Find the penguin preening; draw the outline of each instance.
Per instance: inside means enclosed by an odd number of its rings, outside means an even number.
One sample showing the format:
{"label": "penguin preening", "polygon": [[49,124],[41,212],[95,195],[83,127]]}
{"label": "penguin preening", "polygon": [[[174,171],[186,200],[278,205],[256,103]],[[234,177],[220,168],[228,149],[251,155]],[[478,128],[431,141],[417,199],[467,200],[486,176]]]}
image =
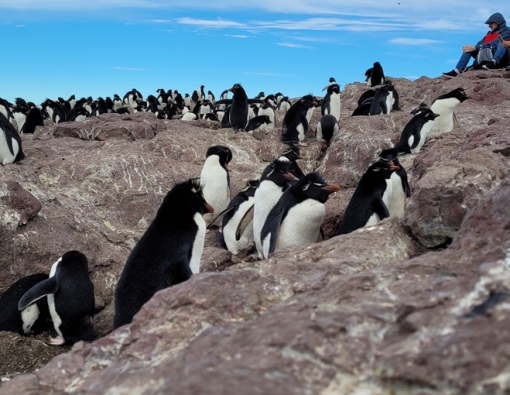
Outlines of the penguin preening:
{"label": "penguin preening", "polygon": [[373,225],[386,218],[389,217],[388,205],[391,198],[392,187],[392,183],[390,179],[392,172],[398,170],[398,166],[394,165],[393,161],[384,161],[380,160],[370,166],[361,178],[353,195],[346,209],[342,220],[337,229],[337,235],[347,234],[363,227]]}
{"label": "penguin preening", "polygon": [[326,212],[324,204],[327,200],[330,194],[339,191],[340,187],[335,184],[328,184],[316,173],[310,173],[295,183],[283,193],[277,203],[268,214],[261,233],[262,251],[263,258],[267,259],[270,253],[281,249],[304,245],[310,243],[315,243],[319,237],[320,228]]}
{"label": "penguin preening", "polygon": [[246,248],[253,244],[254,240],[253,232],[254,200],[254,194],[259,185],[259,180],[249,180],[243,189],[232,199],[223,216],[222,229],[218,234],[218,240],[222,246],[235,255],[242,249]]}
{"label": "penguin preening", "polygon": [[294,175],[289,171],[290,167],[290,162],[277,159],[266,167],[261,176],[259,186],[255,192],[254,199],[254,211],[253,228],[255,244],[260,258],[263,256],[263,249],[261,237],[262,229],[269,213],[276,204],[283,193],[290,185],[289,182],[296,179]]}
{"label": "penguin preening", "polygon": [[392,161],[394,166],[399,168],[392,172],[390,179],[392,186],[391,196],[388,204],[387,205],[390,217],[404,218],[406,199],[410,197],[411,193],[408,181],[407,173],[403,166],[400,163],[398,159],[398,151],[394,148],[383,150],[379,155],[382,160],[388,162]]}
{"label": "penguin preening", "polygon": [[470,98],[463,89],[460,87],[436,98],[430,107],[430,110],[436,114],[440,115],[435,121],[429,133],[429,138],[437,137],[443,133],[451,131],[454,128],[458,126],[458,122],[454,113],[454,109],[462,102]]}
{"label": "penguin preening", "polygon": [[22,149],[22,142],[20,136],[12,124],[7,119],[1,112],[0,114],[0,162],[4,165],[18,162],[25,158],[25,155]]}
{"label": "penguin preening", "polygon": [[226,209],[230,201],[230,178],[228,172],[228,164],[232,159],[232,151],[227,147],[219,145],[207,148],[206,159],[202,168],[200,179],[202,186],[202,193],[207,203],[213,207],[215,213],[219,213]]}
{"label": "penguin preening", "polygon": [[309,123],[307,119],[307,114],[308,110],[316,106],[317,103],[312,95],[306,95],[293,104],[291,108],[286,113],[282,122],[282,136],[281,138],[283,142],[301,143],[305,137],[305,136],[308,131]]}
{"label": "penguin preening", "polygon": [[385,78],[383,69],[379,62],[374,62],[373,67],[369,69],[365,72],[366,80],[365,80],[368,86],[372,87],[380,85],[383,85],[385,82]]}
{"label": "penguin preening", "polygon": [[200,268],[200,261],[204,245],[206,226],[203,216],[206,212],[213,213],[213,209],[205,200],[203,196],[200,182],[196,178],[174,185],[165,197],[154,219],[133,249],[126,262],[115,291],[115,305],[114,328],[130,323],[134,316],[147,301],[158,291],[188,280],[193,273],[198,273]]}
{"label": "penguin preening", "polygon": [[94,288],[89,276],[87,257],[79,251],[68,251],[52,265],[48,279],[38,283],[28,290],[19,301],[18,308],[21,312],[30,305],[43,297],[47,297],[48,306],[55,330],[58,334],[57,338],[50,339],[49,344],[54,345],[73,344],[79,341],[91,341],[96,339],[97,335],[93,328],[91,319],[95,309]]}
{"label": "penguin preening", "polygon": [[441,115],[435,113],[430,109],[426,108],[417,112],[415,116],[409,121],[402,132],[400,139],[395,148],[399,154],[415,154],[419,153],[424,144],[427,140],[430,132],[435,122],[435,119]]}
{"label": "penguin preening", "polygon": [[0,316],[0,331],[9,331],[23,335],[38,334],[51,328],[51,318],[46,298],[40,299],[35,303],[20,311],[18,308],[19,301],[24,294],[34,286],[40,282],[48,279],[48,275],[44,273],[38,273],[20,279],[11,285],[0,297],[0,310],[2,313]]}

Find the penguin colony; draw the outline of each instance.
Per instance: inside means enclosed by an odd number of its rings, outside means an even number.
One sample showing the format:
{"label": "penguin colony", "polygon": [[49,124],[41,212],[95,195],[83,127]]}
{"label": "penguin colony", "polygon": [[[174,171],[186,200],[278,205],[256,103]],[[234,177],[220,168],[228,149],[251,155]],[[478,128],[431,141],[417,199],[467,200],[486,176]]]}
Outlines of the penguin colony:
{"label": "penguin colony", "polygon": [[[281,93],[266,95],[262,92],[250,100],[242,85],[236,84],[222,92],[218,101],[210,90],[206,95],[203,85],[191,95],[182,96],[178,91],[160,89],[145,99],[135,88],[127,92],[122,99],[116,94],[111,98],[93,98],[45,100],[39,107],[18,97],[14,105],[0,98],[0,162],[4,165],[20,162],[25,158],[21,136],[50,120],[54,123],[85,120],[90,117],[106,113],[153,112],[157,118],[189,120],[203,119],[220,122],[221,127],[249,133],[263,125],[270,130],[275,124],[275,109],[283,112],[281,139],[288,147],[266,167],[258,179],[246,180],[246,185],[231,199],[229,165],[233,158],[232,150],[225,146],[211,146],[204,154],[204,162],[200,176],[174,185],[164,199],[153,220],[128,257],[115,290],[114,329],[130,323],[137,312],[157,291],[184,282],[199,271],[208,219],[209,227],[219,226],[218,239],[221,246],[234,254],[255,248],[259,258],[266,259],[274,251],[324,240],[321,225],[326,213],[325,204],[331,194],[340,191],[341,185],[326,182],[316,171],[304,175],[298,164],[313,112],[317,107],[321,107],[321,116],[315,131],[317,140],[329,145],[340,133],[340,86],[331,77],[323,100],[307,94],[293,103]],[[89,276],[87,257],[79,251],[67,251],[50,267],[49,274],[38,273],[20,279],[0,296],[0,329],[24,335],[36,334],[53,329],[58,337],[48,339],[51,345],[73,344],[78,341],[92,341],[98,337],[91,323],[95,308],[94,288]],[[458,124],[453,109],[469,97],[461,87],[435,98],[430,107],[424,102],[410,113],[414,116],[403,129],[400,139],[393,148],[381,151],[378,159],[363,174],[336,230],[336,235],[347,234],[390,217],[403,218],[405,211],[405,203],[411,192],[406,173],[398,158],[403,155],[419,153],[429,139],[451,130]],[[375,116],[400,110],[398,92],[392,82],[386,78],[381,65],[377,61],[365,74],[369,89],[361,95],[352,116]]]}

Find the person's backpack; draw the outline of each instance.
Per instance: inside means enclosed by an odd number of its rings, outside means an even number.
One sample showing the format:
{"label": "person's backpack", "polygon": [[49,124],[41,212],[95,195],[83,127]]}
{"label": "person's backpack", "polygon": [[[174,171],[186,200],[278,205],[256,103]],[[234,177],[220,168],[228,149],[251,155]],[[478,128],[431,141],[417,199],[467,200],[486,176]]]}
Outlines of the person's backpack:
{"label": "person's backpack", "polygon": [[475,69],[479,69],[483,67],[482,66],[489,63],[493,61],[494,57],[494,52],[492,46],[489,44],[482,44],[482,45],[476,57],[476,59],[473,65],[474,70]]}

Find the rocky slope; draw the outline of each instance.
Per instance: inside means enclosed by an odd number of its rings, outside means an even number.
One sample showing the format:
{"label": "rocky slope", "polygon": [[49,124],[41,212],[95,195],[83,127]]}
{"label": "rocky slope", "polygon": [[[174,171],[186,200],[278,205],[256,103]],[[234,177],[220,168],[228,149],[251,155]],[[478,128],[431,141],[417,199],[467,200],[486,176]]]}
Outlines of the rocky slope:
{"label": "rocky slope", "polygon": [[[4,378],[16,377],[2,385],[2,394],[36,393],[125,394],[130,393],[231,394],[503,394],[510,390],[509,366],[510,252],[510,106],[510,72],[477,70],[452,80],[421,78],[414,82],[395,78],[403,111],[374,117],[349,117],[366,86],[358,83],[347,85],[342,93],[341,135],[328,147],[310,138],[300,165],[305,172],[320,169],[326,181],[338,183],[343,189],[328,200],[325,224],[326,242],[278,252],[265,261],[233,256],[217,246],[214,230],[207,235],[201,273],[187,282],[155,294],[130,324],[111,333],[113,291],[127,256],[152,219],[163,198],[174,182],[199,176],[207,147],[218,144],[230,146],[235,157],[229,166],[233,196],[250,178],[257,178],[265,166],[282,151],[278,130],[238,134],[207,121],[155,120],[152,114],[103,115],[85,122],[39,127],[33,136],[23,135],[23,147],[28,158],[18,165],[0,167],[0,292],[21,277],[39,271],[48,272],[50,265],[67,250],[76,249],[86,254],[95,288],[97,312],[93,323],[103,337],[92,344],[78,343],[72,348],[50,348],[42,339],[0,333],[0,373]],[[457,106],[458,128],[427,145],[421,153],[401,159],[408,172],[412,194],[403,220],[390,219],[372,227],[339,237],[332,237],[359,179],[381,149],[392,146],[411,117],[409,110],[461,85],[472,98]],[[321,112],[317,108],[311,123],[314,129]],[[64,352],[42,367],[55,354]]]}

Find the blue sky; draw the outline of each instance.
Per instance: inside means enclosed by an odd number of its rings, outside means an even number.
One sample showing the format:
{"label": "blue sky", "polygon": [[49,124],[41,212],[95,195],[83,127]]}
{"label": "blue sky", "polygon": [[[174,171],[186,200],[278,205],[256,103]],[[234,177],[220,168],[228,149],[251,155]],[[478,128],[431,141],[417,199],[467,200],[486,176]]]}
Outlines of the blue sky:
{"label": "blue sky", "polygon": [[235,83],[242,83],[250,98],[263,91],[267,94],[280,91],[291,98],[311,93],[319,96],[332,76],[343,86],[348,83],[364,80],[364,72],[376,61],[380,61],[387,76],[412,79],[422,76],[435,77],[454,68],[464,44],[477,42],[489,30],[483,23],[493,12],[501,12],[506,18],[510,18],[508,1],[488,0],[419,1],[343,0],[243,0],[192,0],[181,2],[147,0],[0,0],[0,33],[3,43],[3,54],[0,63],[0,97],[12,102],[17,96],[40,104],[45,98],[68,97],[73,93],[78,97],[123,96],[129,89],[136,88],[146,97],[160,87],[190,94],[202,84],[217,96]]}

